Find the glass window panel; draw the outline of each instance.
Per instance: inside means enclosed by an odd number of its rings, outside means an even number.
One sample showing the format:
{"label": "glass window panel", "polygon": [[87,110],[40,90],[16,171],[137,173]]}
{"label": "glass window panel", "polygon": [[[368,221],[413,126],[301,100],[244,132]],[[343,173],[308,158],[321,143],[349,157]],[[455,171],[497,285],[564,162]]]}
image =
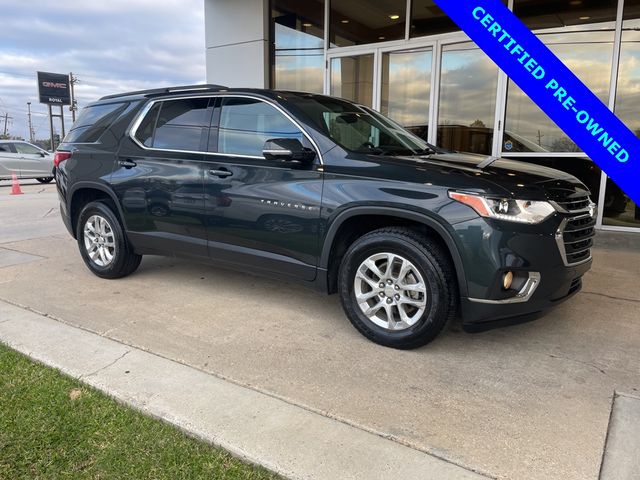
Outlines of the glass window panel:
{"label": "glass window panel", "polygon": [[433,54],[431,49],[415,51],[393,52],[383,54],[381,112],[393,119],[426,141],[428,133],[432,67]]}
{"label": "glass window panel", "polygon": [[272,87],[281,90],[307,91],[314,93],[323,93],[324,63],[324,1],[306,0],[302,2],[294,0],[272,0],[272,25],[274,42],[272,46]]}
{"label": "glass window panel", "polygon": [[127,107],[127,103],[114,103],[112,104],[98,105],[85,107],[65,138],[65,142],[96,142],[104,132],[118,116]]}
{"label": "glass window panel", "polygon": [[185,126],[209,126],[209,118],[207,112],[209,98],[192,98],[188,99],[172,100],[163,102],[157,124],[157,129],[164,125]]}
{"label": "glass window panel", "polygon": [[303,142],[303,134],[296,126],[274,107],[262,101],[244,98],[231,98],[225,99],[222,107],[219,127],[218,152],[254,156],[261,156],[264,145],[267,140],[277,138],[295,138]]}
{"label": "glass window panel", "polygon": [[[437,5],[434,0],[412,0],[411,13],[410,37],[417,37],[433,35],[459,31],[460,29]],[[507,0],[503,0],[503,4],[507,5]]]}
{"label": "glass window panel", "polygon": [[[595,28],[606,29],[614,28],[617,15],[617,0],[514,0],[514,13],[532,30],[555,28],[566,30],[579,25],[583,31],[585,26],[589,29],[593,28],[595,24],[600,24]],[[612,23],[609,25],[602,25],[608,22]]]}
{"label": "glass window panel", "polygon": [[14,145],[16,149],[17,153],[24,154],[36,155],[40,155],[43,151],[29,144],[17,142]]}
{"label": "glass window panel", "polygon": [[160,109],[153,138],[153,147],[174,150],[198,151],[202,150],[202,143],[206,141],[205,136],[209,122],[208,98],[185,99],[164,101]]}
{"label": "glass window panel", "polygon": [[144,146],[151,147],[153,143],[153,134],[155,129],[155,125],[161,105],[161,103],[156,103],[149,111],[137,129],[135,136]]}
{"label": "glass window panel", "polygon": [[493,129],[495,118],[495,105],[498,70],[494,63],[478,48],[471,42],[444,46],[442,56],[438,128],[438,146],[453,150],[485,154],[490,154],[492,149]]}
{"label": "glass window panel", "polygon": [[406,6],[406,0],[331,0],[330,7],[330,46],[348,46],[394,40],[405,39]]}
{"label": "glass window panel", "polygon": [[202,127],[181,126],[171,125],[166,125],[156,129],[153,144],[154,148],[174,150],[195,151],[201,151],[202,137],[206,129]]}
{"label": "glass window panel", "polygon": [[434,0],[413,0],[411,10],[411,16],[410,37],[416,37],[446,33],[461,30],[437,5]]}
{"label": "glass window panel", "polygon": [[[536,105],[524,93],[516,84],[510,81],[508,89],[503,151],[507,153],[520,152],[581,152],[576,144]],[[607,105],[609,98],[610,80],[613,49],[614,31],[570,32],[538,35],[544,42],[591,90],[601,100]]]}
{"label": "glass window panel", "polygon": [[[626,0],[625,4],[621,51],[615,110],[616,115],[640,138],[640,0]],[[607,225],[640,227],[640,207],[633,202],[612,180],[608,179],[603,208],[604,212],[603,224]]]}
{"label": "glass window panel", "polygon": [[368,106],[372,106],[373,96],[373,69],[374,57],[372,53],[366,55],[335,58],[331,60],[330,85],[330,94]]}

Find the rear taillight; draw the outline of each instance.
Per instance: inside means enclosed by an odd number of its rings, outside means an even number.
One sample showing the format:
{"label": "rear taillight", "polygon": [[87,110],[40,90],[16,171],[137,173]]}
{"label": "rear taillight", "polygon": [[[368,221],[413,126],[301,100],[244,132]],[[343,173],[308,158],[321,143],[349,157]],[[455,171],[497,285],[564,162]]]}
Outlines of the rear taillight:
{"label": "rear taillight", "polygon": [[72,152],[57,151],[59,152],[55,152],[54,159],[54,167],[58,167],[62,162],[68,159],[72,156]]}

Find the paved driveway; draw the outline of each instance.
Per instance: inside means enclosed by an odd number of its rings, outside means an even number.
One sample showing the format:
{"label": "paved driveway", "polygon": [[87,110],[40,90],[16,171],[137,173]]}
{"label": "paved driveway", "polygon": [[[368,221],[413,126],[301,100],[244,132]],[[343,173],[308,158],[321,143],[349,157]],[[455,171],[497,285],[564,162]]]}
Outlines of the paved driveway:
{"label": "paved driveway", "polygon": [[365,340],[347,323],[336,296],[324,297],[297,285],[265,279],[170,258],[146,257],[136,275],[117,281],[99,280],[84,267],[73,240],[67,235],[58,216],[54,186],[25,186],[26,196],[8,197],[9,189],[0,185],[0,299],[23,305],[63,321],[142,348],[345,421],[498,478],[529,479],[596,479],[598,475],[614,389],[638,395],[640,391],[640,281],[640,255],[639,251],[596,249],[594,269],[587,275],[583,292],[537,322],[474,335],[464,334],[456,324],[426,348],[408,352],[385,349]]}

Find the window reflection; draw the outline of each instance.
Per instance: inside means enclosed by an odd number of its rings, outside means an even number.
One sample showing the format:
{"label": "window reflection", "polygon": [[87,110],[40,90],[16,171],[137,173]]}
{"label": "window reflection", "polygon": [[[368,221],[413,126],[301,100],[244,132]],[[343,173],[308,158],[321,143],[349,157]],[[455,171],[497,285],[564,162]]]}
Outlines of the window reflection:
{"label": "window reflection", "polygon": [[[536,105],[524,93],[516,84],[509,81],[503,150],[508,153],[519,152],[581,152],[576,144]],[[573,32],[557,34],[538,34],[539,38],[570,68],[601,101],[608,103],[613,48],[614,30],[607,31]]]}
{"label": "window reflection", "polygon": [[[538,33],[538,37],[580,78],[603,103],[608,104],[617,10],[617,0],[566,0],[562,1],[538,0],[515,0],[514,13],[532,30],[544,30]],[[505,153],[524,152],[580,152],[579,147],[538,107],[529,99],[517,85],[509,81],[504,136],[502,149]]]}
{"label": "window reflection", "polygon": [[405,35],[406,9],[406,0],[366,0],[354,1],[332,0],[330,4],[330,45],[338,47],[404,39]]}
{"label": "window reflection", "polygon": [[324,2],[316,0],[307,0],[300,2],[293,0],[272,0],[272,37],[274,41],[272,48],[272,88],[283,90],[306,91],[316,93],[323,93],[324,57]]}
{"label": "window reflection", "polygon": [[[626,0],[625,4],[621,51],[615,113],[640,138],[640,0]],[[603,223],[607,225],[628,226],[640,226],[640,208],[609,179],[607,185],[604,205],[605,209]]]}
{"label": "window reflection", "polygon": [[393,119],[417,135],[426,140],[428,135],[429,115],[429,104],[431,88],[432,60],[433,56],[432,49],[415,51],[391,52],[383,55],[383,59],[381,103],[381,112]]}
{"label": "window reflection", "polygon": [[492,149],[497,79],[497,67],[481,50],[472,43],[467,43],[443,46],[442,61],[438,129],[438,145],[448,149],[475,153],[490,154]]}
{"label": "window reflection", "polygon": [[373,99],[373,68],[374,58],[373,54],[336,58],[331,60],[330,83],[330,95],[344,98],[371,107]]}

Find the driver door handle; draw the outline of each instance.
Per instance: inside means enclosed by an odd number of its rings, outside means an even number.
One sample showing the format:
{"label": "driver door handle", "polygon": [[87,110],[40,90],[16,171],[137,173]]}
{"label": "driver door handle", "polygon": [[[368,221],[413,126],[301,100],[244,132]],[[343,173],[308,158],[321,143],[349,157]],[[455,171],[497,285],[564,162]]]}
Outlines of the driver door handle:
{"label": "driver door handle", "polygon": [[137,163],[134,161],[130,159],[127,159],[119,161],[119,165],[125,168],[129,169],[137,166]]}
{"label": "driver door handle", "polygon": [[218,169],[220,170],[214,169],[210,169],[208,174],[222,178],[228,177],[232,175],[234,174],[230,171],[225,169]]}

